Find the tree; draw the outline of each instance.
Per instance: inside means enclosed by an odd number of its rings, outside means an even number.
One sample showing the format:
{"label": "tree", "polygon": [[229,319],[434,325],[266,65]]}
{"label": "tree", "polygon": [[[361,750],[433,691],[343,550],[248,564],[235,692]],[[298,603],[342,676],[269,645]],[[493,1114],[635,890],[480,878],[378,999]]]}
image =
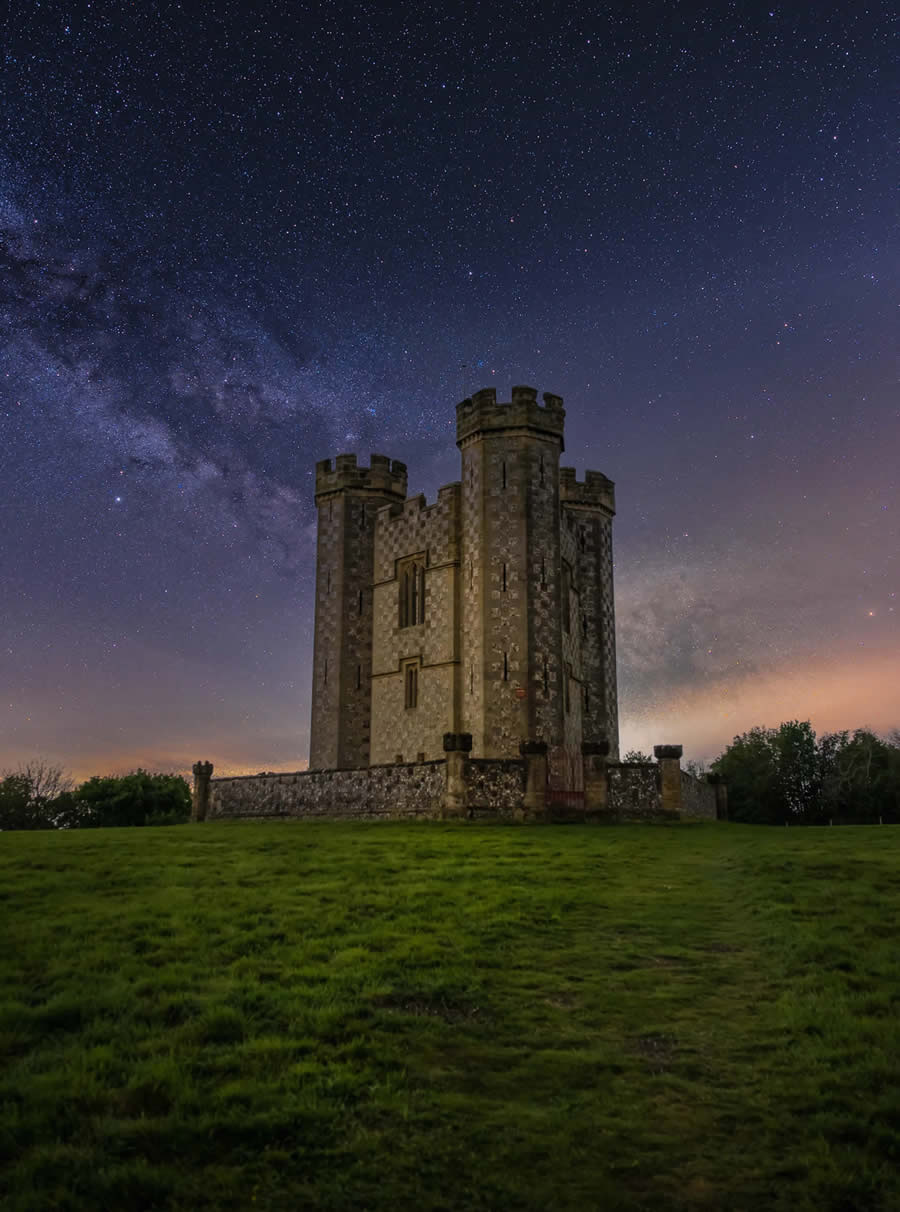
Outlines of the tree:
{"label": "tree", "polygon": [[629,750],[623,755],[622,762],[628,764],[653,763],[654,759],[652,755],[646,754],[639,750]]}
{"label": "tree", "polygon": [[823,782],[823,811],[828,818],[853,823],[871,823],[880,819],[892,821],[900,819],[900,745],[880,738],[869,729],[856,729],[851,738],[848,732],[827,735],[822,741],[824,773]]}
{"label": "tree", "polygon": [[73,781],[63,768],[41,758],[34,758],[15,770],[4,770],[0,776],[0,829],[44,829],[56,827],[55,822],[54,807],[61,797],[69,793]]}
{"label": "tree", "polygon": [[19,830],[46,827],[41,822],[41,817],[32,800],[30,784],[21,774],[7,773],[0,782],[0,830]]}
{"label": "tree", "polygon": [[779,823],[776,766],[773,742],[774,730],[757,727],[734,738],[732,743],[712,764],[712,772],[722,776],[728,784],[729,815],[732,820],[771,824]]}
{"label": "tree", "polygon": [[83,815],[80,823],[84,826],[121,826],[183,823],[189,819],[191,802],[189,786],[183,777],[169,774],[155,774],[139,769],[123,776],[95,776],[78,787],[73,796],[74,804]]}
{"label": "tree", "polygon": [[820,813],[821,769],[815,733],[809,721],[794,721],[782,722],[771,738],[775,769],[775,794],[780,809],[786,821],[815,823]]}
{"label": "tree", "polygon": [[832,820],[850,823],[900,820],[900,745],[894,735],[886,741],[867,729],[825,735],[819,741],[808,720],[783,722],[778,729],[755,728],[735,739],[712,765],[713,772],[724,777],[728,784],[729,808],[732,819],[758,823],[825,823]]}

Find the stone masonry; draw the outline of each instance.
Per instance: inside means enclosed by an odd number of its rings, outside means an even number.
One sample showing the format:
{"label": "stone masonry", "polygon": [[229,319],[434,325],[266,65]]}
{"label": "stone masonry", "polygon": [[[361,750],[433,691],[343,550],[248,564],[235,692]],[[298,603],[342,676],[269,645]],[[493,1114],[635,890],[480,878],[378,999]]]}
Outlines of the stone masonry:
{"label": "stone masonry", "polygon": [[374,536],[378,508],[406,500],[407,470],[404,464],[373,454],[369,468],[358,468],[355,454],[322,461],[316,466],[316,501],[318,509],[318,544],[316,578],[315,644],[313,658],[313,704],[310,741],[310,767],[331,769],[369,766],[371,722],[371,690]]}
{"label": "stone masonry", "polygon": [[728,815],[721,782],[700,781],[681,769],[679,757],[661,757],[657,763],[621,764],[592,753],[597,745],[585,744],[584,762],[585,795],[572,806],[554,803],[546,789],[547,747],[543,742],[525,742],[518,758],[472,758],[469,734],[446,734],[441,760],[365,767],[213,778],[211,763],[199,762],[194,765],[193,820],[302,820],[455,819],[468,820],[632,822],[689,819],[724,819]]}
{"label": "stone masonry", "polygon": [[310,769],[349,769],[393,763],[442,760],[444,733],[471,735],[473,760],[519,760],[522,742],[545,743],[549,787],[583,792],[582,742],[606,742],[612,761],[618,752],[611,529],[615,508],[613,483],[596,471],[577,482],[573,468],[560,468],[565,414],[561,397],[514,386],[510,403],[498,403],[494,389],[484,389],[457,406],[457,444],[461,453],[461,481],[442,487],[434,504],[406,496],[406,466],[376,454],[366,469],[353,454],[317,464],[318,543]]}
{"label": "stone masonry", "polygon": [[407,498],[407,466],[376,453],[364,468],[351,453],[317,463],[315,489],[318,519],[310,770],[213,779],[210,762],[194,764],[193,819],[342,819],[417,818],[601,821],[727,819],[727,789],[721,780],[700,781],[680,769],[681,745],[655,746],[656,763],[619,763],[612,555],[613,482],[590,470],[581,483],[572,468],[560,467],[565,414],[561,397],[518,385],[507,403],[497,403],[495,389],[483,389],[456,407],[461,480],[441,488],[433,505],[420,496]]}

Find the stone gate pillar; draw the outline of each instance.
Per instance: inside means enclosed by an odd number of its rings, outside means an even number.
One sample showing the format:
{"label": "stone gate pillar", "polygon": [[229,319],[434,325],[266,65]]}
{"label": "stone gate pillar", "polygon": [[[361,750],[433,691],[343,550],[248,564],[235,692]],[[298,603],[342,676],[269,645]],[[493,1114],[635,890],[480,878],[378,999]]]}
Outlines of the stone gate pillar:
{"label": "stone gate pillar", "polygon": [[727,785],[726,781],[722,775],[713,773],[707,774],[707,782],[714,786],[715,794],[716,820],[728,820],[728,802]]}
{"label": "stone gate pillar", "polygon": [[541,820],[546,817],[546,799],[548,764],[547,758],[548,746],[545,741],[521,741],[520,752],[524,758],[526,771],[526,784],[524,798],[524,812],[526,817]]}
{"label": "stone gate pillar", "polygon": [[472,748],[472,735],[468,733],[445,733],[443,739],[443,748],[446,755],[446,782],[441,816],[445,818],[466,818],[468,814],[468,756]]}
{"label": "stone gate pillar", "polygon": [[682,805],[682,794],[680,761],[683,751],[682,745],[656,745],[654,749],[654,756],[658,759],[660,774],[661,811],[664,815],[676,818],[681,815]]}
{"label": "stone gate pillar", "polygon": [[208,812],[210,793],[210,782],[213,771],[213,764],[209,762],[198,761],[193,767],[192,809],[191,814],[192,821],[205,821]]}
{"label": "stone gate pillar", "polygon": [[584,798],[585,818],[590,819],[604,818],[607,814],[608,802],[608,786],[607,761],[610,751],[610,744],[607,739],[591,742],[583,742],[581,747],[583,764]]}

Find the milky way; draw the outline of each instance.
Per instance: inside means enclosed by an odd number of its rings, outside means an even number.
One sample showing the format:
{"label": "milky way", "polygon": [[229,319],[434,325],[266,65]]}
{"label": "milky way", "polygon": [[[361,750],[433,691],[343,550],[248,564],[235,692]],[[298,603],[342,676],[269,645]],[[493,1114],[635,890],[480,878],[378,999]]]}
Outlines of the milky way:
{"label": "milky way", "polygon": [[617,480],[616,565],[624,745],[683,740],[692,756],[712,756],[745,727],[800,715],[821,728],[898,725],[898,393],[895,109],[896,27],[888,5],[796,11],[745,6],[623,5],[592,15],[524,2],[500,7],[246,5],[224,2],[202,17],[175,7],[103,12],[87,6],[32,6],[7,23],[0,102],[0,766],[43,752],[84,774],[140,764],[180,769],[201,755],[226,769],[296,768],[307,756],[314,536],[313,461],[347,450],[380,451],[409,462],[413,492],[455,479],[454,403],[479,387],[528,383],[566,397],[567,461]]}

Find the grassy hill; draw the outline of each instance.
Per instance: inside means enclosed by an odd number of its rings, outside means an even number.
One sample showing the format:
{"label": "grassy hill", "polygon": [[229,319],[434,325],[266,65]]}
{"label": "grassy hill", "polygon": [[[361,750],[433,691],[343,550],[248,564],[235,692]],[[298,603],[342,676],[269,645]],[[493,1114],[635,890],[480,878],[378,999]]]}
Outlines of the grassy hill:
{"label": "grassy hill", "polygon": [[390,1210],[779,1209],[852,1212],[900,1208],[900,956],[900,828],[767,829],[724,825],[529,828],[443,825],[209,824],[176,828],[0,835],[0,1204],[6,1210],[256,1208]]}

